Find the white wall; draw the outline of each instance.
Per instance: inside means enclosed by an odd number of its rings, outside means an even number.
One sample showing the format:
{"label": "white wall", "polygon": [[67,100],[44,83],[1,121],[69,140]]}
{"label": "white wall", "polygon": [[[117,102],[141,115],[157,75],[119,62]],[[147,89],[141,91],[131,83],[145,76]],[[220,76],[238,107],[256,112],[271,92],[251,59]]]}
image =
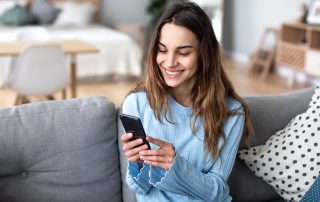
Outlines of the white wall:
{"label": "white wall", "polygon": [[266,27],[272,27],[279,28],[283,22],[291,22],[296,18],[296,14],[302,2],[307,2],[307,0],[224,0],[224,11],[223,46],[224,52],[229,54],[243,61],[247,60],[250,55],[255,51],[262,34]]}
{"label": "white wall", "polygon": [[146,13],[146,8],[149,2],[149,0],[101,0],[102,2],[102,20],[103,24],[107,25],[112,26],[117,22],[139,22],[146,23],[148,22],[150,18],[147,12]]}
{"label": "white wall", "polygon": [[[224,11],[223,36],[222,45],[224,52],[233,56],[243,61],[247,61],[249,56],[255,51],[262,34],[266,27],[274,27],[279,28],[283,22],[292,22],[296,17],[296,13],[302,3],[312,1],[310,0],[224,0]],[[103,8],[102,17],[102,22],[107,25],[112,26],[118,22],[148,23],[150,17],[146,11],[149,0],[101,0]]]}

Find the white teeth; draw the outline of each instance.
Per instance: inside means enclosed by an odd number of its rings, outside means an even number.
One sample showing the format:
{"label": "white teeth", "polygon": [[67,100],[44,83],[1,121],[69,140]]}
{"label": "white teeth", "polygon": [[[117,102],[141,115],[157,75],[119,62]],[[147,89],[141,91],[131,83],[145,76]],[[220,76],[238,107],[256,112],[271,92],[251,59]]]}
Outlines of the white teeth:
{"label": "white teeth", "polygon": [[171,71],[165,70],[167,74],[172,75],[177,75],[181,73],[181,71]]}

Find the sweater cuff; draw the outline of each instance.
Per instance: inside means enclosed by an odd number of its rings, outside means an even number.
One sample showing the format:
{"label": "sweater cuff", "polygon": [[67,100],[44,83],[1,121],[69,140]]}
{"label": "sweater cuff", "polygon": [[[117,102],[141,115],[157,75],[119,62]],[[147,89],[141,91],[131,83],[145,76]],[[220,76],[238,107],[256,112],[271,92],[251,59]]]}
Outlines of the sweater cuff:
{"label": "sweater cuff", "polygon": [[178,154],[177,153],[172,164],[169,169],[169,170],[166,171],[166,170],[160,167],[154,166],[150,166],[150,174],[149,172],[150,178],[150,184],[154,185],[152,186],[157,186],[160,182],[160,184],[170,176],[174,175],[177,165],[176,165],[179,158]]}
{"label": "sweater cuff", "polygon": [[149,183],[149,175],[150,166],[145,164],[144,164],[143,168],[140,169],[138,163],[130,162],[129,160],[128,165],[128,172],[131,179],[132,177],[133,181],[134,181],[141,186],[146,188],[150,186]]}

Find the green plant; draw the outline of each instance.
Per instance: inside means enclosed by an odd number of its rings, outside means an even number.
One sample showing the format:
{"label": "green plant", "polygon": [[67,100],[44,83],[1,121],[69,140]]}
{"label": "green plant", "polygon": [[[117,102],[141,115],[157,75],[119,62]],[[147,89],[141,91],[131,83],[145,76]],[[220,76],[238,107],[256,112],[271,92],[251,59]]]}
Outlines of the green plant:
{"label": "green plant", "polygon": [[150,2],[147,8],[147,11],[152,17],[150,22],[154,27],[160,18],[166,7],[167,1],[169,0],[150,0]]}

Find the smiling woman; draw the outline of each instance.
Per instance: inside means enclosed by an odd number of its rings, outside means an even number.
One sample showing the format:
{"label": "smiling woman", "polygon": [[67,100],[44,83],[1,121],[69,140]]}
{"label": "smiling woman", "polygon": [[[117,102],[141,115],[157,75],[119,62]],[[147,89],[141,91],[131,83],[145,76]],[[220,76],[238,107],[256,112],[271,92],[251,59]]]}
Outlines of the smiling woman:
{"label": "smiling woman", "polygon": [[161,30],[159,44],[159,49],[156,60],[166,84],[169,87],[171,87],[171,93],[173,97],[175,97],[178,102],[185,106],[191,107],[192,105],[189,94],[196,81],[196,73],[198,66],[198,54],[199,42],[196,35],[189,30],[182,26],[178,26],[174,24],[165,24]]}
{"label": "smiling woman", "polygon": [[[248,141],[251,136],[251,127],[248,117],[248,108],[233,88],[222,67],[222,59],[220,47],[212,27],[210,19],[202,9],[194,3],[178,1],[170,6],[165,12],[158,23],[150,44],[147,59],[147,74],[144,80],[137,85],[125,100],[123,104],[123,113],[139,117],[148,136],[146,140],[150,142],[151,150],[140,139],[132,140],[132,133],[122,134],[123,150],[129,161],[127,177],[127,182],[130,188],[135,191],[138,201],[186,201],[190,199],[200,201],[232,201],[227,183],[235,158],[244,127]],[[139,163],[143,161],[143,166]]]}

